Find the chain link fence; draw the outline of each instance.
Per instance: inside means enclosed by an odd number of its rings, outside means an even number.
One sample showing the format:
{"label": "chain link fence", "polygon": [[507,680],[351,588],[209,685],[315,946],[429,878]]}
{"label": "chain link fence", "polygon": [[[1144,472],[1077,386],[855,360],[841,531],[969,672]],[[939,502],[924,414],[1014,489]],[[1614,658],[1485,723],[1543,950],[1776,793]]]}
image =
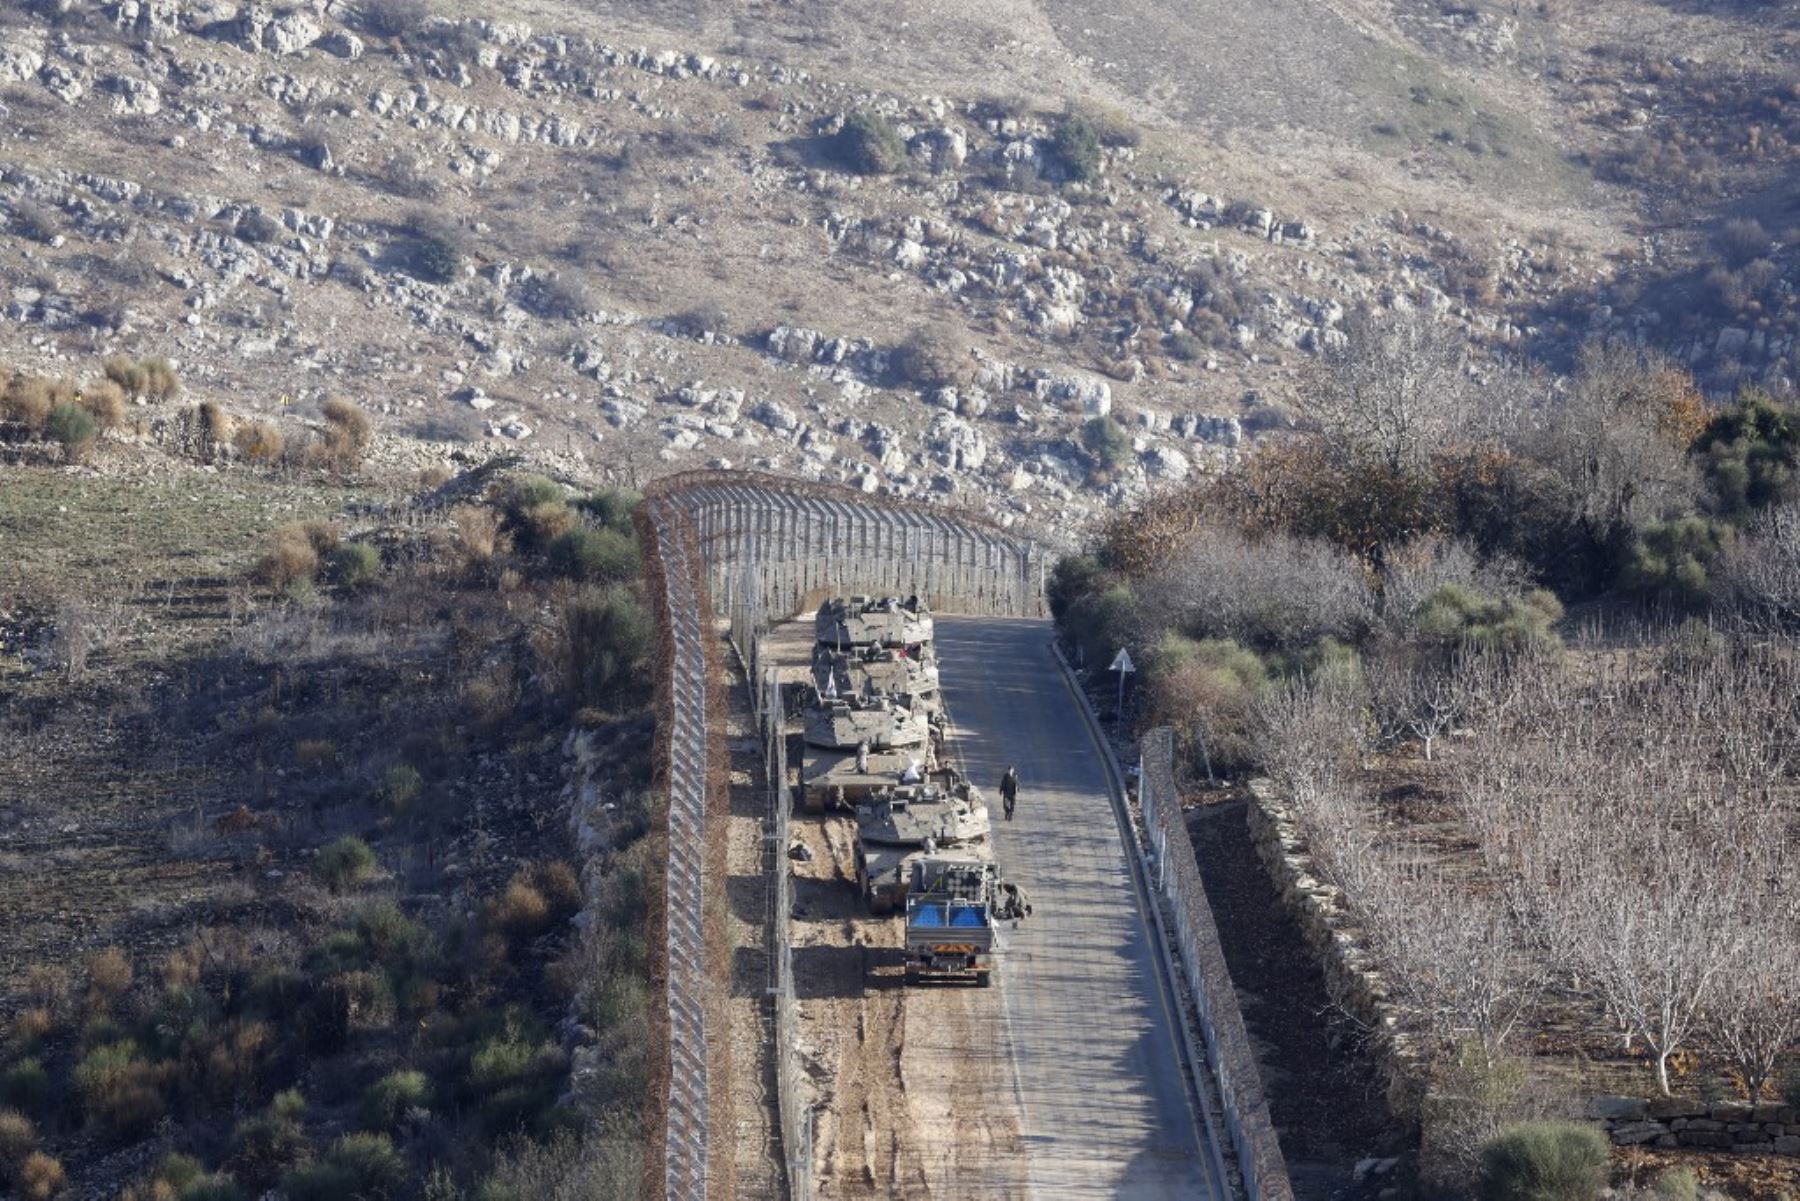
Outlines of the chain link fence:
{"label": "chain link fence", "polygon": [[709,890],[703,872],[707,844],[706,791],[711,777],[704,622],[708,613],[724,614],[745,669],[763,743],[769,804],[764,826],[764,865],[769,874],[769,982],[781,1146],[788,1192],[795,1201],[811,1201],[814,1117],[802,1100],[789,919],[792,910],[786,713],[781,687],[763,635],[771,626],[834,594],[918,595],[937,611],[985,615],[1041,616],[1044,558],[1036,548],[978,517],[920,505],[868,501],[841,489],[750,473],[698,472],[662,479],[646,490],[647,525],[663,583],[658,619],[666,628],[663,651],[668,705],[669,866],[666,895],[669,1079],[663,1178],[668,1198],[705,1199],[708,1186],[708,1042],[704,934]]}
{"label": "chain link fence", "polygon": [[1261,1075],[1243,1020],[1182,812],[1173,767],[1173,730],[1162,726],[1140,740],[1139,800],[1143,824],[1152,848],[1151,884],[1167,900],[1183,974],[1198,1015],[1226,1126],[1243,1179],[1246,1195],[1254,1201],[1293,1201],[1292,1186],[1269,1112]]}

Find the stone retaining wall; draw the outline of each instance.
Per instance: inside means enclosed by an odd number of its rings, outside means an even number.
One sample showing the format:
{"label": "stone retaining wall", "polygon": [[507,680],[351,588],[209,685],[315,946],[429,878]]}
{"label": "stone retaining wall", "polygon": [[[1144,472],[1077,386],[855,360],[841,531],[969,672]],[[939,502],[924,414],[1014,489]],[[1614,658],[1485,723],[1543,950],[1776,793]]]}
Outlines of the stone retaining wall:
{"label": "stone retaining wall", "polygon": [[1603,1125],[1615,1145],[1652,1145],[1656,1147],[1800,1156],[1800,1109],[1782,1104],[1712,1103],[1684,1097],[1642,1099],[1617,1096],[1600,1096],[1589,1101],[1588,1116]]}
{"label": "stone retaining wall", "polygon": [[1355,927],[1337,905],[1338,889],[1315,876],[1313,861],[1297,824],[1269,781],[1257,780],[1250,785],[1252,797],[1245,810],[1252,842],[1287,911],[1294,918],[1322,970],[1330,999],[1370,1033],[1369,1052],[1378,1072],[1390,1113],[1409,1123],[1417,1113],[1422,1093],[1420,1065],[1407,1037],[1398,1030],[1380,976]]}

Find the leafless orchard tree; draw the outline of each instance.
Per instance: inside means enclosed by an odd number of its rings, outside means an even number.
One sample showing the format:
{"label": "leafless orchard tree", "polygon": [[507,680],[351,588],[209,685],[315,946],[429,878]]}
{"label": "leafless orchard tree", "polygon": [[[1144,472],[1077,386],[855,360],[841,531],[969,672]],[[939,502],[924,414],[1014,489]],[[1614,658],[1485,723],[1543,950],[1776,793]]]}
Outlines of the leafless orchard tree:
{"label": "leafless orchard tree", "polygon": [[1390,745],[1410,738],[1419,741],[1425,760],[1432,760],[1435,741],[1449,731],[1461,713],[1465,695],[1450,667],[1423,649],[1408,644],[1390,643],[1376,647],[1364,657],[1364,675],[1379,741]]}
{"label": "leafless orchard tree", "polygon": [[1770,634],[1793,629],[1800,620],[1800,503],[1790,502],[1766,510],[1752,525],[1744,537],[1728,547],[1717,573],[1735,616],[1759,632]]}
{"label": "leafless orchard tree", "polygon": [[1752,1102],[1759,1102],[1780,1058],[1800,1044],[1800,915],[1790,901],[1763,911],[1758,921],[1744,923],[1731,937],[1741,952],[1734,963],[1716,979],[1706,1012],[1706,1029],[1729,1056]]}
{"label": "leafless orchard tree", "polygon": [[1447,1042],[1473,1038],[1490,1070],[1497,1063],[1506,1041],[1547,982],[1549,974],[1531,952],[1528,930],[1507,901],[1484,883],[1441,866],[1409,863],[1390,855],[1379,860],[1358,907],[1397,1000],[1428,1018],[1428,1026]]}
{"label": "leafless orchard tree", "polygon": [[1713,663],[1666,666],[1640,656],[1592,679],[1539,679],[1533,690],[1509,696],[1491,681],[1471,690],[1505,698],[1494,710],[1506,715],[1458,759],[1458,798],[1493,870],[1527,915],[1548,956],[1592,985],[1628,1036],[1642,1039],[1656,1058],[1659,1087],[1669,1091],[1668,1059],[1697,1036],[1721,981],[1746,962],[1745,929],[1757,927],[1784,834],[1769,836],[1777,786],[1791,768],[1782,729],[1792,720],[1792,667],[1778,656],[1728,655]]}
{"label": "leafless orchard tree", "polygon": [[1466,346],[1443,324],[1415,312],[1389,321],[1362,315],[1346,323],[1344,341],[1323,354],[1303,380],[1298,399],[1302,412],[1318,426],[1332,448],[1397,472],[1419,469],[1454,436],[1469,406],[1471,387],[1465,370]]}

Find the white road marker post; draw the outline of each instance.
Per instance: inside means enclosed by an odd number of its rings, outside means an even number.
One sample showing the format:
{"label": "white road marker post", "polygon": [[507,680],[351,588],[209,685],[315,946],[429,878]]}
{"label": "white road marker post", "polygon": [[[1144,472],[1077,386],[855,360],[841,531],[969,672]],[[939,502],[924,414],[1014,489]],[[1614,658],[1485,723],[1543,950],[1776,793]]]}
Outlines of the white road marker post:
{"label": "white road marker post", "polygon": [[1118,691],[1118,705],[1117,710],[1121,723],[1123,722],[1125,689],[1128,675],[1136,670],[1127,649],[1121,646],[1108,669],[1119,674]]}

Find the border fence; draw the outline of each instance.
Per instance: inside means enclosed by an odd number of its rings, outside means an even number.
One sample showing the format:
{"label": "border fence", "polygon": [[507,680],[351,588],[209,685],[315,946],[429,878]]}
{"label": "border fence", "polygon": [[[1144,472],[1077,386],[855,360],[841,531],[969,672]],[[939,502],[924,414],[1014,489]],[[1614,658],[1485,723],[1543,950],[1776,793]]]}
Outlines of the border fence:
{"label": "border fence", "polygon": [[705,873],[712,743],[720,723],[708,720],[707,627],[711,614],[723,614],[745,666],[764,744],[770,805],[764,828],[764,862],[772,877],[769,912],[769,1002],[773,1017],[780,1137],[788,1193],[797,1201],[811,1201],[813,1115],[802,1106],[788,918],[791,910],[786,716],[778,680],[766,657],[763,635],[772,624],[800,612],[810,600],[835,593],[918,594],[936,611],[990,615],[1041,616],[1045,559],[1035,546],[978,517],[923,505],[868,500],[847,490],[747,472],[693,472],[658,480],[646,490],[644,529],[654,542],[645,549],[658,563],[663,668],[661,717],[667,721],[668,861],[663,922],[667,968],[666,1030],[668,1083],[660,1177],[665,1197],[704,1201],[709,1191],[711,1098],[706,923],[710,891]]}
{"label": "border fence", "polygon": [[1293,1201],[1292,1186],[1269,1111],[1260,1071],[1244,1023],[1181,808],[1173,765],[1173,730],[1165,726],[1146,733],[1139,745],[1138,795],[1143,824],[1153,849],[1152,883],[1168,902],[1183,974],[1196,1007],[1224,1118],[1248,1196],[1254,1201]]}

